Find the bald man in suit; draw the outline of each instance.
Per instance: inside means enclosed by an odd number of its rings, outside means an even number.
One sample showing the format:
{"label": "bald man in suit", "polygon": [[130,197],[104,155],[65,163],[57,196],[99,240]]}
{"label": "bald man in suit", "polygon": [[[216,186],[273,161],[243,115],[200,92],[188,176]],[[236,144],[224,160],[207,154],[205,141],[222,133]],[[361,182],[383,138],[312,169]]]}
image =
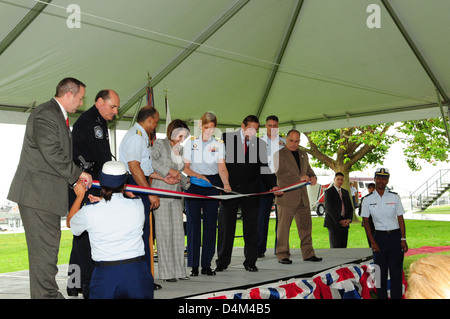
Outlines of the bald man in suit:
{"label": "bald man in suit", "polygon": [[79,180],[83,180],[88,188],[93,184],[91,175],[83,172],[72,160],[72,145],[71,134],[68,121],[68,113],[74,113],[82,105],[85,92],[85,85],[77,79],[71,78],[65,78],[58,84],[55,97],[49,101],[38,106],[29,117],[27,121],[20,160],[8,194],[8,199],[18,204],[25,231],[28,248],[31,298],[64,298],[59,291],[55,278],[58,271],[57,262],[61,233],[61,217],[68,214],[68,188]]}
{"label": "bald man in suit", "polygon": [[[307,192],[306,187],[302,187],[297,189],[285,192],[282,197],[277,197],[275,201],[278,209],[278,217],[277,238],[276,253],[278,261],[283,264],[291,264],[289,241],[289,232],[293,219],[295,219],[300,240],[301,240],[301,249],[303,260],[317,262],[323,259],[316,256],[312,245],[312,240],[311,233],[312,227],[310,203]],[[274,156],[274,167],[278,182],[278,186],[282,188],[303,181],[310,182],[314,186],[317,182],[317,178],[309,163],[308,157],[306,152],[299,150],[300,136],[300,132],[296,130],[290,130],[286,137],[286,146],[279,151]]]}

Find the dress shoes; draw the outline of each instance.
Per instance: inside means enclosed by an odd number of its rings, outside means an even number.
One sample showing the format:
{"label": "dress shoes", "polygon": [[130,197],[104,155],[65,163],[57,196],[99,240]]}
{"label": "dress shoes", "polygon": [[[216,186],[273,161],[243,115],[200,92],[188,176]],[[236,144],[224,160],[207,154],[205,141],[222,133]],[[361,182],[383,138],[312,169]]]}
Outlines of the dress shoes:
{"label": "dress shoes", "polygon": [[162,286],[158,284],[154,283],[154,290],[157,290],[162,289]]}
{"label": "dress shoes", "polygon": [[219,272],[223,271],[227,269],[227,266],[219,265],[218,264],[214,270],[214,272]]}
{"label": "dress shoes", "polygon": [[292,260],[291,260],[288,258],[284,258],[280,260],[279,259],[279,263],[284,264],[292,264]]}
{"label": "dress shoes", "polygon": [[192,269],[190,275],[191,276],[198,276],[199,274],[199,272],[198,267],[192,267]]}
{"label": "dress shoes", "polygon": [[244,265],[245,269],[248,271],[252,272],[256,272],[258,271],[258,267],[257,269],[256,265]]}
{"label": "dress shoes", "polygon": [[322,258],[316,257],[315,255],[309,258],[303,260],[306,261],[318,262],[322,261]]}
{"label": "dress shoes", "polygon": [[201,274],[211,276],[216,275],[216,272],[209,267],[206,267],[201,269]]}

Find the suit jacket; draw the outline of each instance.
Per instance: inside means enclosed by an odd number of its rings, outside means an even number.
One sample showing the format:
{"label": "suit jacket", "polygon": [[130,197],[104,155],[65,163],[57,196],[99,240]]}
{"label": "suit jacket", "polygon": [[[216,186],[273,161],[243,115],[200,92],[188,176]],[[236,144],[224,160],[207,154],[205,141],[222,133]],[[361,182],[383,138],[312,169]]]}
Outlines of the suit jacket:
{"label": "suit jacket", "polygon": [[[154,171],[158,173],[160,176],[164,177],[168,174],[170,169],[174,169],[176,171],[182,172],[184,168],[184,163],[181,148],[180,156],[178,156],[176,163],[172,158],[172,147],[169,141],[166,137],[165,139],[159,139],[155,140],[154,144],[151,150],[152,164]],[[173,185],[168,184],[161,180],[153,179],[151,186],[156,188],[181,192],[181,187],[185,189],[190,188],[189,179],[182,175],[181,178],[181,182]],[[170,202],[179,198],[167,198]],[[166,199],[166,197],[162,198]]]}
{"label": "suit jacket", "polygon": [[260,191],[261,183],[261,178],[266,188],[270,189],[276,186],[276,177],[271,171],[268,165],[267,146],[265,142],[259,138],[255,137],[249,141],[247,154],[245,154],[240,130],[235,132],[224,133],[222,139],[225,144],[225,157],[226,165],[229,175],[229,181],[232,190],[241,193],[252,193]]}
{"label": "suit jacket", "polygon": [[339,221],[346,219],[352,219],[353,213],[353,208],[351,199],[349,193],[346,189],[341,188],[342,197],[344,202],[344,206],[345,212],[344,216],[341,215],[342,203],[340,196],[334,185],[325,191],[325,214],[324,227],[330,228],[334,228],[339,226]]}
{"label": "suit jacket", "polygon": [[[301,176],[308,175],[310,178],[316,176],[310,165],[307,153],[298,149],[298,151],[300,162],[300,171],[294,157],[290,150],[286,147],[284,147],[275,154],[275,158],[278,157],[278,170],[275,164],[276,176],[278,180],[278,187],[285,187],[300,182]],[[280,197],[276,197],[275,201],[277,205],[292,207],[298,207],[302,202],[304,206],[310,206],[308,195],[306,187],[302,187],[300,188],[286,192]]]}
{"label": "suit jacket", "polygon": [[66,216],[68,209],[68,187],[76,182],[82,172],[72,160],[72,147],[71,134],[65,123],[64,116],[56,100],[52,99],[36,108],[30,116],[27,121],[20,160],[8,194],[8,199],[22,205],[52,213],[61,216]]}

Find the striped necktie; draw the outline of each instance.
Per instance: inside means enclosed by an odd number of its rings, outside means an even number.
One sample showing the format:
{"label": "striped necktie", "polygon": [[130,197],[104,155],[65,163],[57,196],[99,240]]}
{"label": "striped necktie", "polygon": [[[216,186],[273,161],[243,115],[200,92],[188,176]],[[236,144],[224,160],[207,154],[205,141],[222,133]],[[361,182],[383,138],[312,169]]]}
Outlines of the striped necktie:
{"label": "striped necktie", "polygon": [[339,194],[341,201],[342,205],[341,210],[341,216],[345,216],[345,210],[342,196],[341,189],[339,189]]}

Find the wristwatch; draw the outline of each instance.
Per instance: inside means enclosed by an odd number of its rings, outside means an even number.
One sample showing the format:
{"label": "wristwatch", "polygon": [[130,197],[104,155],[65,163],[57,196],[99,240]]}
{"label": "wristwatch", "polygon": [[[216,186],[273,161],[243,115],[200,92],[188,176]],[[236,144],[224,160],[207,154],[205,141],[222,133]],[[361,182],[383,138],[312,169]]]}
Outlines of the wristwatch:
{"label": "wristwatch", "polygon": [[401,238],[401,241],[406,241],[406,238]]}

